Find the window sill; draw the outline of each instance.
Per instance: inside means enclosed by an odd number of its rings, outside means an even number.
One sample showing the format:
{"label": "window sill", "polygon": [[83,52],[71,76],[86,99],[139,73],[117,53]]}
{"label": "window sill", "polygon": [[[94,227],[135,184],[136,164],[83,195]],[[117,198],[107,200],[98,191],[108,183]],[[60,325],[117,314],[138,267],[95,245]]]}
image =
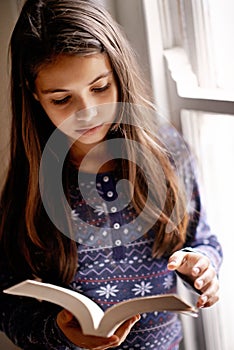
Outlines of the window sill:
{"label": "window sill", "polygon": [[185,52],[181,47],[175,47],[171,49],[164,50],[164,56],[166,60],[168,70],[170,73],[171,79],[175,82],[176,86],[177,93],[179,97],[187,99],[194,99],[214,101],[219,101],[234,102],[234,90],[212,89],[205,89],[198,86],[197,79],[194,73],[193,73]]}

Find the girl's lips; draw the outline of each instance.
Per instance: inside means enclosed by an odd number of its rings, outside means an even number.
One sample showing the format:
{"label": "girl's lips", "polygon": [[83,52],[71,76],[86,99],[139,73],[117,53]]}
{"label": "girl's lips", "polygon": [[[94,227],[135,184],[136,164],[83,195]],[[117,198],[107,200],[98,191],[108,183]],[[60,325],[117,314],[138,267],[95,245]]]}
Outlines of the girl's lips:
{"label": "girl's lips", "polygon": [[95,133],[98,129],[102,127],[102,124],[94,127],[82,129],[80,129],[74,130],[77,132],[83,135],[84,134],[88,135],[87,134]]}

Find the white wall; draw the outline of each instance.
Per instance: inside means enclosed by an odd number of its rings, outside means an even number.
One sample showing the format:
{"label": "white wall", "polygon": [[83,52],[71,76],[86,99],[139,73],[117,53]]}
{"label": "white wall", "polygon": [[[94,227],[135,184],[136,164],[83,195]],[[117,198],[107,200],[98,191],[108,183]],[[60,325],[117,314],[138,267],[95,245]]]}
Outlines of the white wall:
{"label": "white wall", "polygon": [[136,53],[137,57],[146,80],[152,89],[153,96],[157,107],[158,113],[171,122],[173,122],[179,129],[180,125],[178,120],[173,120],[171,113],[171,107],[169,101],[168,89],[166,79],[164,56],[163,52],[162,33],[160,23],[158,4],[156,0],[97,0],[105,6],[122,27],[127,36],[127,37]]}
{"label": "white wall", "polygon": [[7,1],[0,1],[0,45],[1,49],[0,58],[0,74],[1,78],[0,91],[0,148],[0,187],[1,189],[4,174],[5,172],[5,166],[7,161],[8,149],[7,144],[8,146],[9,124],[10,119],[9,106],[9,98],[8,100],[9,92],[8,67],[7,63],[8,59],[7,55],[8,49],[8,44],[11,30],[14,24],[16,16],[16,5],[14,0]]}
{"label": "white wall", "polygon": [[151,79],[149,57],[148,52],[147,37],[145,20],[144,15],[144,11],[143,4],[142,0],[96,0],[104,5],[121,26],[136,53],[139,62],[142,70],[151,85]]}
{"label": "white wall", "polygon": [[[0,56],[0,74],[1,78],[0,91],[0,165],[0,188],[2,185],[3,179],[5,172],[5,166],[7,162],[8,149],[9,131],[9,123],[10,119],[9,106],[9,82],[8,78],[7,57],[8,45],[10,34],[15,22],[17,11],[16,1],[10,0],[5,1],[1,0],[0,3],[0,45],[1,49]],[[14,350],[19,349],[10,342],[2,332],[0,332],[0,350]]]}

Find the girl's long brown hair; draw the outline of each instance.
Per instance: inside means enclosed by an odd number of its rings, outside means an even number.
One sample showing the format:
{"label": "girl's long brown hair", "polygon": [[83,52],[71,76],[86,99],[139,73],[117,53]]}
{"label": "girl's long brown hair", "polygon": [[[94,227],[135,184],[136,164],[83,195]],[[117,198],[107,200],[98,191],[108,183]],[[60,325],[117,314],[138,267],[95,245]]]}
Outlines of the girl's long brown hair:
{"label": "girl's long brown hair", "polygon": [[[12,119],[10,160],[8,173],[1,199],[1,224],[0,228],[1,246],[7,258],[18,271],[39,276],[45,280],[67,283],[72,279],[77,266],[77,248],[75,242],[59,232],[49,219],[43,207],[38,184],[39,180],[38,176],[42,153],[47,141],[54,130],[54,127],[37,101],[33,98],[34,82],[41,65],[52,61],[61,54],[74,55],[85,55],[104,51],[109,57],[119,88],[119,101],[133,106],[139,105],[152,110],[154,108],[140,73],[134,54],[121,30],[106,11],[100,5],[88,0],[26,0],[12,34],[10,45],[11,61],[11,85]],[[124,138],[132,139],[146,147],[151,151],[148,156],[131,147],[126,148],[127,157],[122,158],[123,176],[129,179],[134,185],[133,205],[139,214],[143,208],[147,199],[148,187],[144,173],[135,165],[140,162],[144,163],[144,171],[150,174],[154,190],[149,194],[153,197],[148,207],[148,215],[155,223],[155,240],[152,253],[156,257],[168,254],[182,246],[186,236],[187,218],[179,185],[167,153],[155,135],[151,135],[152,125],[141,115],[138,111],[134,111],[134,123],[125,124],[121,118],[112,131]],[[163,170],[166,180],[166,188],[162,189],[156,169],[159,163]],[[170,220],[173,209],[176,214],[173,230],[168,234],[165,229]],[[165,189],[167,194],[165,203],[160,205]],[[125,159],[136,160],[136,163]],[[61,201],[61,212],[64,205]]]}

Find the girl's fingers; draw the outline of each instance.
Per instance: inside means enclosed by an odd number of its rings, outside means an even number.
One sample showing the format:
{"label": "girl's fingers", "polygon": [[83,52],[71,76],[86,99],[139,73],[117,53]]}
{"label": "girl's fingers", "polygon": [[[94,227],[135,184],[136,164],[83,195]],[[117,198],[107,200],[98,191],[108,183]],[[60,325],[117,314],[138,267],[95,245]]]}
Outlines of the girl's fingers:
{"label": "girl's fingers", "polygon": [[140,315],[137,315],[135,316],[123,323],[124,324],[120,326],[115,333],[115,334],[120,340],[119,345],[125,340],[131,329],[134,325],[135,323],[139,321],[140,317]]}
{"label": "girl's fingers", "polygon": [[203,272],[198,275],[198,279],[197,277],[194,282],[194,287],[199,290],[203,291],[206,286],[214,280],[215,280],[216,276],[216,272],[211,266],[208,268]]}
{"label": "girl's fingers", "polygon": [[198,298],[197,305],[199,307],[207,307],[212,305],[216,303],[219,299],[219,294],[218,296],[219,288],[219,283],[217,277],[216,277],[202,289],[202,293],[200,297]]}
{"label": "girl's fingers", "polygon": [[168,261],[168,270],[177,270],[180,274],[184,275],[195,288],[201,292],[201,294],[198,298],[197,303],[197,307],[207,307],[212,305],[216,303],[219,299],[218,292],[219,288],[219,284],[215,270],[207,257],[199,253],[193,252],[188,252],[178,251],[171,255]]}
{"label": "girl's fingers", "polygon": [[108,338],[99,337],[95,336],[84,335],[77,321],[69,311],[64,309],[58,313],[57,318],[57,324],[61,330],[69,340],[78,346],[82,348],[86,348],[92,350],[102,350],[110,348],[118,345],[119,339],[116,335],[114,335]]}
{"label": "girl's fingers", "polygon": [[134,325],[140,318],[140,315],[136,315],[122,324],[117,330],[114,335],[118,337],[115,343],[112,343],[108,348],[101,346],[94,349],[91,350],[104,350],[110,348],[112,348],[118,346],[122,343],[123,343],[129,333],[131,329]]}
{"label": "girl's fingers", "polygon": [[108,338],[104,338],[93,336],[84,335],[78,323],[70,312],[64,309],[57,314],[57,321],[58,325],[68,339],[70,339],[72,342],[80,347],[85,348],[92,350],[103,350],[115,347],[121,344],[126,338],[134,324],[140,319],[140,315],[137,315],[126,321],[118,328],[114,335]]}

